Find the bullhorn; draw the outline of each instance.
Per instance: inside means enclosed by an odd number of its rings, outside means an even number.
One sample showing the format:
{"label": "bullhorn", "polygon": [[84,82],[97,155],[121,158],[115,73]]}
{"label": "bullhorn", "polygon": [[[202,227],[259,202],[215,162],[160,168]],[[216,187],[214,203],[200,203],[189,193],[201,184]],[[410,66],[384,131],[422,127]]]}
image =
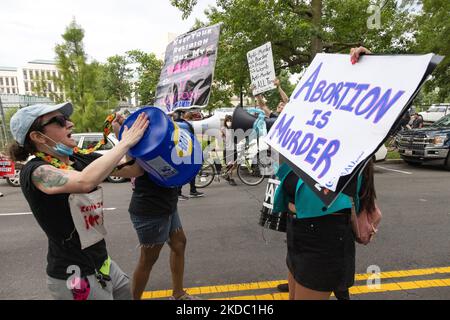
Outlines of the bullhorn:
{"label": "bullhorn", "polygon": [[218,115],[215,115],[208,118],[202,120],[192,121],[191,123],[193,127],[195,132],[198,133],[204,134],[209,132],[209,134],[211,134],[216,130],[220,130],[222,121]]}
{"label": "bullhorn", "polygon": [[[253,128],[253,125],[257,118],[257,116],[251,114],[246,111],[241,107],[236,107],[233,113],[232,120],[232,129],[237,130],[237,129],[241,129],[245,131]],[[272,126],[273,125],[277,118],[265,118],[266,125],[267,129],[268,132]]]}

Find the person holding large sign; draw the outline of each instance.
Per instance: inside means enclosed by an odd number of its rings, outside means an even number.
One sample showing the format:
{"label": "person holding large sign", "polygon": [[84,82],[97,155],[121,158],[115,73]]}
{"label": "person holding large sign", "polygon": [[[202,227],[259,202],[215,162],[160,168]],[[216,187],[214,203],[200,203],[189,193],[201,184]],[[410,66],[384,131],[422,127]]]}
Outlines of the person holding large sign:
{"label": "person holding large sign", "polygon": [[[356,64],[362,53],[370,53],[367,49],[360,47],[351,50],[352,67],[343,55],[318,54],[295,89],[288,104],[271,129],[266,139],[267,143],[279,152],[285,161],[276,173],[281,182],[274,199],[274,212],[290,211],[287,228],[289,283],[290,299],[328,299],[333,291],[342,292],[353,285],[355,268],[355,240],[351,223],[351,212],[373,211],[375,207],[375,194],[371,156],[406,110],[408,104],[417,92],[420,85],[436,64],[433,55],[415,56],[366,56],[362,62]],[[342,130],[343,123],[347,127]]]}
{"label": "person holding large sign", "polygon": [[285,106],[289,101],[289,98],[284,91],[281,86],[280,80],[277,77],[273,82],[274,84],[278,89],[281,99],[278,104],[276,108],[276,112],[274,112],[269,108],[264,100],[263,96],[260,94],[256,95],[255,97],[257,101],[257,105],[265,112],[266,117],[271,118],[277,118],[279,115],[283,110]]}
{"label": "person holding large sign", "polygon": [[[295,173],[287,164],[283,163],[276,174],[280,180],[280,186],[275,195],[273,212],[280,212],[289,211],[287,226],[287,241],[288,251],[287,256],[289,295],[290,300],[317,299],[329,299],[333,291],[340,295],[348,296],[348,288],[354,285],[355,263],[355,241],[350,221],[352,206],[352,201],[349,196],[341,194],[331,207],[327,208],[317,195]],[[358,207],[374,207],[375,194],[372,164],[368,164],[364,173],[364,177],[357,177],[358,188],[354,197]],[[356,61],[360,52],[369,52],[364,48],[359,48],[352,56]],[[361,189],[361,182],[365,182]],[[365,195],[360,199],[358,195]]]}
{"label": "person holding large sign", "polygon": [[166,50],[164,63],[156,91],[155,106],[157,106],[167,113],[182,109],[189,109],[195,106],[201,108],[206,107],[209,100],[217,56],[220,31],[220,24],[217,24],[195,30],[179,36],[167,46]]}

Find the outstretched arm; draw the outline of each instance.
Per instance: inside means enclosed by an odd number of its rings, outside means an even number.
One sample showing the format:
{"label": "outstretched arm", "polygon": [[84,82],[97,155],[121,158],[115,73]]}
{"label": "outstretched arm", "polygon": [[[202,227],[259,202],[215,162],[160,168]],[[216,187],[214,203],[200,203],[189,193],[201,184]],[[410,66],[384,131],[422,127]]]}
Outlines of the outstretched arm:
{"label": "outstretched arm", "polygon": [[289,102],[289,98],[283,90],[281,86],[280,80],[277,77],[274,81],[274,85],[277,87],[281,98],[283,102],[287,104]]}
{"label": "outstretched arm", "polygon": [[[259,94],[255,96],[256,101],[258,106],[262,109],[267,117],[270,117],[271,111],[267,106],[264,100],[262,95],[260,94]],[[251,87],[252,92],[253,91],[255,87],[253,84]]]}
{"label": "outstretched arm", "polygon": [[121,141],[112,149],[107,153],[90,164],[81,172],[73,170],[65,170],[54,167],[50,165],[44,165],[37,168],[32,175],[32,182],[38,189],[47,194],[76,193],[86,193],[91,191],[108,177],[116,166],[129,150],[132,147],[141,139],[148,125],[148,120],[146,115],[142,113],[130,129],[125,128]]}

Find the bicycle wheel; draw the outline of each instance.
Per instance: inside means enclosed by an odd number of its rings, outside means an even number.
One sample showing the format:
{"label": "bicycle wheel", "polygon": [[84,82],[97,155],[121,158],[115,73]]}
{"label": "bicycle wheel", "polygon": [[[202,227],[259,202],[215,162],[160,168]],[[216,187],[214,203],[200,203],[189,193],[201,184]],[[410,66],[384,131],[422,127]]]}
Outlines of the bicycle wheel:
{"label": "bicycle wheel", "polygon": [[211,184],[214,179],[215,173],[215,169],[213,165],[214,164],[210,164],[206,163],[208,164],[203,164],[202,167],[198,173],[195,178],[195,184],[196,188],[204,188]]}
{"label": "bicycle wheel", "polygon": [[243,163],[238,164],[237,169],[237,174],[240,180],[245,184],[251,186],[255,186],[259,184],[263,181],[265,177],[261,174],[260,167],[258,163],[254,163],[254,164],[247,161]]}

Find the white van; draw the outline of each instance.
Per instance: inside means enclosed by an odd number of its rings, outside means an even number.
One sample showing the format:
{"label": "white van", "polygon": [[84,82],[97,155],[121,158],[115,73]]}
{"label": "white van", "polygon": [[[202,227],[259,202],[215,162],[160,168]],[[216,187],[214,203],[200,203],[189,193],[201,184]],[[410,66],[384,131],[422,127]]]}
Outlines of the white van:
{"label": "white van", "polygon": [[[103,139],[103,134],[99,132],[97,133],[76,133],[71,135],[71,138],[75,140],[77,144],[80,149],[87,149],[95,146],[99,141]],[[112,133],[108,136],[106,144],[100,147],[96,152],[101,154],[105,154],[109,150],[113,148],[118,142],[118,141],[114,134]],[[119,183],[124,182],[128,179],[114,176],[110,176],[106,179],[112,183]]]}

